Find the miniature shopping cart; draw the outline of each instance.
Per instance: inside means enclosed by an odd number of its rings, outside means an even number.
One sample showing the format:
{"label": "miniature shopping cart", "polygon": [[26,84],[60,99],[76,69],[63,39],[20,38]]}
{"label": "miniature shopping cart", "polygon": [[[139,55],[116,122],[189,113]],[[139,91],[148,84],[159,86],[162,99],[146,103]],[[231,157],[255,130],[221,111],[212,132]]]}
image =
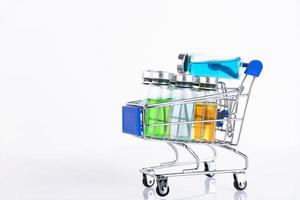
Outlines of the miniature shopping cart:
{"label": "miniature shopping cart", "polygon": [[[243,63],[243,67],[245,67],[244,76],[238,87],[228,87],[224,82],[218,82],[216,94],[200,96],[200,97],[148,105],[142,100],[128,102],[126,106],[123,106],[122,115],[123,113],[123,132],[148,140],[164,141],[175,151],[175,160],[168,162],[164,162],[157,166],[143,168],[139,170],[143,174],[142,182],[145,187],[152,187],[156,181],[157,185],[156,190],[157,194],[161,196],[165,196],[169,193],[168,178],[170,177],[194,175],[204,175],[211,177],[217,174],[232,173],[234,178],[233,186],[238,190],[243,190],[247,187],[247,183],[245,175],[248,167],[248,160],[247,156],[234,148],[239,143],[246,111],[250,95],[251,89],[255,80],[260,74],[262,70],[262,65],[260,61],[255,60],[248,63]],[[152,124],[147,124],[146,116],[148,111],[153,108],[165,110],[167,112],[172,112],[172,108],[177,105],[184,107],[187,105],[195,105],[200,102],[206,102],[207,100],[216,102],[218,115],[215,119],[208,120],[204,118],[199,120],[190,119],[181,119],[176,122],[168,120],[163,123],[160,122]],[[198,124],[212,123],[211,122],[215,123],[215,136],[210,140],[205,140],[200,136],[198,140],[190,139],[185,139],[181,137],[170,137],[166,135],[159,137],[144,134],[145,130],[150,127],[154,128],[163,126],[169,128],[181,126],[188,126],[192,127]],[[244,163],[244,168],[222,169],[217,169],[215,161],[217,155],[216,146],[228,150],[243,159]],[[207,145],[212,152],[212,156],[208,158],[200,159],[197,153],[192,149],[190,144],[200,144]],[[178,162],[179,152],[177,147],[181,147],[187,151],[194,159],[187,162]],[[183,167],[185,168],[175,171],[173,168]],[[199,133],[203,135],[203,131]]]}

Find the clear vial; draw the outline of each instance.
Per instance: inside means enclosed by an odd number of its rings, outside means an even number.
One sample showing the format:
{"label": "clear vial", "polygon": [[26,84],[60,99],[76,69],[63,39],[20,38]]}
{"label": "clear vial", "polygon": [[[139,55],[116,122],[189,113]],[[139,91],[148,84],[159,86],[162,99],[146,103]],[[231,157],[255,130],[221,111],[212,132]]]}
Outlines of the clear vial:
{"label": "clear vial", "polygon": [[[192,124],[190,123],[181,123],[184,122],[189,122],[193,120],[193,103],[187,103],[189,104],[183,104],[173,105],[172,110],[171,122],[179,123],[175,125],[171,125],[171,133],[170,138],[174,140],[185,141],[189,141],[191,137],[192,129]],[[174,76],[174,78],[172,90],[172,99],[173,101],[186,99],[192,98],[194,97],[193,84],[194,80],[195,82],[195,78],[191,75],[181,73]]]}

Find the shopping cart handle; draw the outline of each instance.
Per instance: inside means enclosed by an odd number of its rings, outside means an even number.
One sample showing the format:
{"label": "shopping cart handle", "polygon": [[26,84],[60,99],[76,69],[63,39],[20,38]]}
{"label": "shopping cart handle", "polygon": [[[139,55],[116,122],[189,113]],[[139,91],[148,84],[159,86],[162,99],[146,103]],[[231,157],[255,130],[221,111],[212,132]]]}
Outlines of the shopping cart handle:
{"label": "shopping cart handle", "polygon": [[247,75],[251,75],[256,77],[260,77],[259,76],[263,68],[263,65],[261,61],[257,60],[253,60],[248,63],[243,63],[242,66],[245,67],[246,67],[246,69],[244,73]]}

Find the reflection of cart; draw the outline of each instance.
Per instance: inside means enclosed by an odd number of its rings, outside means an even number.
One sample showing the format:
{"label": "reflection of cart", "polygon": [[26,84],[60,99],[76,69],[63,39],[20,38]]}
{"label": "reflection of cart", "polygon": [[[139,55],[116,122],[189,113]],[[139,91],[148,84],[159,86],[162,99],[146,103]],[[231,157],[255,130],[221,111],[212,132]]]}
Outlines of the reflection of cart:
{"label": "reflection of cart", "polygon": [[[239,87],[229,88],[223,83],[219,82],[217,94],[188,99],[148,105],[143,100],[139,101],[128,102],[123,108],[123,132],[132,134],[144,139],[166,141],[169,146],[174,150],[176,157],[174,161],[163,163],[157,166],[143,168],[139,170],[143,175],[143,184],[147,187],[152,187],[156,179],[157,184],[156,191],[159,196],[166,196],[169,192],[168,177],[195,175],[205,175],[211,177],[216,174],[232,173],[234,178],[234,187],[238,190],[243,190],[247,187],[247,182],[245,177],[245,173],[248,167],[248,159],[246,155],[240,152],[233,147],[238,145],[245,115],[246,110],[250,95],[251,89],[256,77],[258,77],[262,69],[262,64],[258,61],[252,61],[248,64],[243,64],[246,68],[244,77]],[[194,120],[180,119],[176,122],[167,119],[163,122],[160,121],[156,123],[148,124],[145,116],[150,109],[161,109],[167,112],[172,112],[172,108],[179,105],[184,113],[186,105],[195,105],[200,102],[205,102],[209,100],[217,101],[217,109],[218,113],[217,118],[206,120],[204,112],[202,120]],[[166,130],[173,127],[184,126],[194,127],[200,124],[215,122],[215,134],[210,141],[201,139],[203,134],[203,127],[200,133],[200,140],[186,139],[175,137],[171,138],[166,134],[160,137],[153,135],[146,135],[142,132],[151,126],[154,129],[153,134],[156,127],[166,127]],[[216,151],[215,147],[226,149],[234,153],[244,159],[244,167],[231,169],[217,169],[215,163],[216,155]],[[213,151],[213,156],[210,158],[200,159],[196,153],[188,144],[199,143],[207,145]],[[176,146],[181,146],[193,156],[194,160],[189,162],[178,162],[178,153]],[[174,172],[171,168],[189,165],[194,165]]]}
{"label": "reflection of cart", "polygon": [[[217,200],[217,195],[216,180],[213,178],[207,177],[204,182],[203,186],[204,191],[196,191],[191,194],[180,197],[176,196],[176,199],[179,200],[185,200],[190,199],[188,200],[203,199]],[[156,200],[161,199],[155,193],[154,189],[150,187],[146,187],[143,191],[143,199],[146,200]],[[235,191],[233,195],[233,199],[236,200],[247,200],[247,193],[244,191]]]}
{"label": "reflection of cart", "polygon": [[[205,199],[209,199],[216,200],[216,180],[213,178],[207,177],[204,181],[203,187],[204,191],[195,191],[195,193],[183,196],[184,197],[176,197],[177,200],[190,199],[200,199],[198,198]],[[152,200],[159,199],[155,193],[154,189],[150,187],[146,187],[143,192],[143,199],[146,200]],[[238,194],[240,193],[235,194],[235,196],[240,197],[244,197],[246,196],[244,191],[242,191],[244,194]],[[242,199],[236,198],[233,199],[236,200],[240,200]],[[246,200],[246,198],[243,198],[243,200]],[[241,193],[241,191],[236,191],[239,192]]]}

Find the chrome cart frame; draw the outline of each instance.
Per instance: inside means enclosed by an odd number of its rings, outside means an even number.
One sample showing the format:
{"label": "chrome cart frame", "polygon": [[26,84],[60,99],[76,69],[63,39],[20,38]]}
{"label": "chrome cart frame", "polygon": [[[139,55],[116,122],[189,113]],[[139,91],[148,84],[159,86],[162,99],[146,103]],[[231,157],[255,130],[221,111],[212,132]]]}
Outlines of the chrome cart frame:
{"label": "chrome cart frame", "polygon": [[[127,132],[123,126],[123,131],[147,140],[165,141],[171,147],[175,154],[175,160],[168,162],[164,162],[159,165],[140,169],[143,176],[142,183],[147,187],[152,187],[156,179],[157,184],[156,191],[159,196],[166,196],[169,192],[168,177],[199,175],[205,175],[209,177],[219,174],[232,173],[234,178],[234,187],[238,190],[244,190],[247,186],[246,176],[245,175],[248,168],[248,158],[246,155],[234,148],[239,143],[246,112],[252,87],[257,76],[258,77],[262,69],[262,65],[244,64],[246,68],[244,77],[239,87],[228,88],[225,83],[219,81],[217,94],[188,99],[148,105],[142,100],[130,102],[123,108],[123,125],[130,123],[134,124],[134,128],[130,127]],[[195,104],[198,102],[204,102],[212,99],[217,101],[218,111],[226,111],[226,115],[212,120],[186,120],[175,122],[170,122],[166,119],[166,123],[146,124],[146,113],[148,109],[158,108],[157,109],[169,107],[172,108],[177,105],[183,106],[189,104]],[[142,133],[149,127],[169,126],[167,127],[187,125],[188,124],[193,125],[197,123],[205,123],[208,122],[213,122],[217,124],[216,129],[216,136],[212,141],[202,140],[203,128],[202,128],[200,140],[170,138],[166,136],[158,138],[152,135],[150,136]],[[242,168],[216,169],[216,162],[217,152],[216,147],[224,149],[233,153],[244,160],[244,165]],[[198,154],[192,149],[190,144],[202,144],[207,146],[212,152],[212,156],[204,159],[200,159]],[[181,147],[193,157],[193,161],[179,162],[179,152],[177,147]],[[174,172],[163,172],[160,170],[164,170],[178,167],[185,167]],[[169,112],[173,112],[171,108]]]}

